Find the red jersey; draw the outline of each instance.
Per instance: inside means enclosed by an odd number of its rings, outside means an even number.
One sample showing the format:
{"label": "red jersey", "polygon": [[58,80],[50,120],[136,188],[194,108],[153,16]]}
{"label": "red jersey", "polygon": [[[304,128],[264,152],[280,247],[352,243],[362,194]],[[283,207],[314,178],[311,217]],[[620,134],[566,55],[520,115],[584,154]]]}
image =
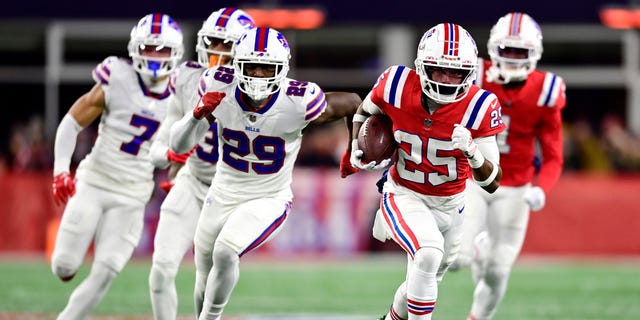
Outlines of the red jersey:
{"label": "red jersey", "polygon": [[497,136],[500,149],[500,163],[503,173],[500,184],[506,186],[520,186],[533,181],[535,172],[533,163],[536,151],[535,140],[539,140],[542,162],[537,183],[547,194],[556,183],[562,171],[563,161],[562,126],[561,110],[565,107],[566,102],[565,89],[565,84],[562,78],[552,73],[535,70],[529,75],[524,85],[512,88],[495,83],[486,81],[486,71],[491,65],[491,61],[484,60],[479,71],[479,80],[477,84],[483,88],[494,93],[498,98],[502,106],[502,118],[508,128]]}
{"label": "red jersey", "polygon": [[412,69],[402,66],[392,66],[380,75],[370,94],[371,99],[393,122],[394,137],[398,143],[394,164],[389,171],[395,182],[414,191],[427,195],[440,196],[448,196],[460,193],[465,190],[465,181],[471,174],[469,163],[460,150],[453,147],[451,137],[455,124],[462,124],[470,131],[473,138],[495,135],[506,128],[501,119],[500,105],[495,95],[474,85],[470,88],[466,97],[460,101],[444,105],[431,114],[423,106],[421,101],[422,91],[419,75]]}

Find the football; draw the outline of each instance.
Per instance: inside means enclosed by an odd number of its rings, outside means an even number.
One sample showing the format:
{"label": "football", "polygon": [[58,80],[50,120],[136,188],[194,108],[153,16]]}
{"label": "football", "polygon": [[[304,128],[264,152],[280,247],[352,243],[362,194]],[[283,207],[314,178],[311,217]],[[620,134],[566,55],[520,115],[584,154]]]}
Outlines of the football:
{"label": "football", "polygon": [[365,120],[360,129],[357,140],[359,149],[363,151],[362,162],[367,163],[373,161],[379,162],[392,157],[396,149],[396,142],[393,135],[391,119],[385,115],[372,115]]}

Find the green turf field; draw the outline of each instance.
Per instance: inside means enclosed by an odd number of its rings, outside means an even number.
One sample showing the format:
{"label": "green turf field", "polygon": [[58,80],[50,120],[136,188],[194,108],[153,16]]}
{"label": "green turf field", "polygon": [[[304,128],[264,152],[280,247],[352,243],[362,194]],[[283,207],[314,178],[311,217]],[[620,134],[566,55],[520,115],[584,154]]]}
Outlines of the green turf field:
{"label": "green turf field", "polygon": [[[382,258],[370,258],[339,260],[314,260],[307,262],[285,260],[246,259],[242,265],[240,280],[226,310],[226,315],[279,315],[296,314],[323,315],[336,315],[351,319],[373,319],[386,312],[396,287],[404,277],[404,256],[386,256]],[[508,292],[495,319],[556,319],[560,320],[581,319],[640,319],[640,263],[636,262],[547,262],[518,262],[512,276]],[[70,293],[89,270],[85,267],[71,283],[60,283],[44,261],[24,261],[1,259],[0,264],[0,318],[29,318],[29,314],[44,314],[52,317],[63,308]],[[151,318],[147,279],[150,263],[146,260],[131,262],[115,281],[106,297],[96,310],[94,314],[113,315],[142,315]],[[465,319],[470,305],[472,289],[469,271],[448,272],[441,286],[434,319]],[[191,320],[194,270],[192,263],[186,262],[177,278],[180,304],[180,314]]]}

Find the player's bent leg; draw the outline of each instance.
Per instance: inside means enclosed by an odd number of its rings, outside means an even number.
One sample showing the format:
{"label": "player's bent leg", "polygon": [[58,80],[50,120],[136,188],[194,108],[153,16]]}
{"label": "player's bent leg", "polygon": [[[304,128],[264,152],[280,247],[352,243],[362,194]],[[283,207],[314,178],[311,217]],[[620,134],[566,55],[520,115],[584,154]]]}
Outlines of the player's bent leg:
{"label": "player's bent leg", "polygon": [[489,198],[492,196],[479,187],[474,181],[467,180],[467,191],[465,197],[465,205],[462,213],[463,217],[463,227],[461,243],[456,259],[450,265],[449,270],[456,271],[470,266],[474,253],[474,240],[477,234],[486,229],[486,218]]}
{"label": "player's bent leg", "polygon": [[478,234],[474,240],[473,252],[473,256],[471,266],[472,278],[475,285],[485,276],[488,256],[491,249],[490,241],[488,233],[485,231]]}
{"label": "player's bent leg", "polygon": [[177,315],[178,300],[177,291],[175,285],[175,277],[179,268],[172,263],[166,263],[159,261],[154,261],[149,276],[149,286],[151,294],[151,302],[154,318],[158,320],[165,319],[175,319]]}
{"label": "player's bent leg", "polygon": [[189,186],[185,184],[184,180],[178,180],[165,199],[161,207],[160,218],[155,236],[151,270],[149,276],[149,285],[152,308],[155,319],[176,319],[178,307],[178,299],[175,281],[181,262],[188,249],[192,246],[196,227],[201,208],[193,192],[189,192]]}
{"label": "player's bent leg", "polygon": [[194,259],[196,271],[194,290],[194,305],[197,318],[202,313],[205,293],[208,276],[213,266],[213,248],[221,229],[225,224],[232,208],[217,202],[216,197],[212,196],[211,191],[206,198],[205,205],[203,205],[196,228],[194,239]]}
{"label": "player's bent leg", "polygon": [[408,319],[407,301],[407,297],[406,280],[398,287],[394,295],[394,299],[392,304],[388,313],[384,319],[389,320],[404,320]]}
{"label": "player's bent leg", "polygon": [[61,320],[70,319],[82,319],[86,318],[102,299],[108,290],[113,280],[118,273],[110,267],[100,262],[94,262],[89,274],[73,292],[70,297],[66,307],[59,315],[57,319]]}
{"label": "player's bent leg", "polygon": [[518,256],[524,241],[528,219],[528,209],[524,203],[521,193],[522,187],[510,187],[501,191],[506,195],[493,203],[493,208],[488,218],[489,228],[489,244],[483,273],[474,291],[474,300],[470,314],[478,319],[491,319],[495,314],[506,292],[511,269]]}
{"label": "player's bent leg", "polygon": [[81,265],[88,249],[93,239],[102,212],[100,198],[101,190],[81,182],[78,182],[76,195],[70,199],[64,211],[56,238],[54,249],[52,255],[51,271],[63,281],[68,281],[72,279]]}
{"label": "player's bent leg", "polygon": [[202,312],[199,317],[200,320],[215,320],[219,319],[239,278],[239,254],[223,242],[217,242],[213,251],[213,264],[214,266],[208,276]]}
{"label": "player's bent leg", "polygon": [[435,307],[438,293],[438,286],[436,274],[441,265],[444,253],[442,249],[431,247],[422,247],[415,253],[413,267],[410,271],[407,277],[407,297],[408,319],[431,319],[432,313]]}

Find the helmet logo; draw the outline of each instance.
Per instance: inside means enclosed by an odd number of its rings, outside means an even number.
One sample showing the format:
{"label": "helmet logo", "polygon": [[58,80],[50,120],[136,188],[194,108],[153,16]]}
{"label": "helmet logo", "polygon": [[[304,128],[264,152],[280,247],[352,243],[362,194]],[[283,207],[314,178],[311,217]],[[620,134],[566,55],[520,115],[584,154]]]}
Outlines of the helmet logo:
{"label": "helmet logo", "polygon": [[283,46],[283,47],[288,49],[289,47],[288,43],[285,37],[280,33],[278,33],[277,38]]}
{"label": "helmet logo", "polygon": [[256,25],[252,19],[245,15],[242,15],[238,17],[237,20],[243,27],[248,28],[252,28],[256,27]]}

